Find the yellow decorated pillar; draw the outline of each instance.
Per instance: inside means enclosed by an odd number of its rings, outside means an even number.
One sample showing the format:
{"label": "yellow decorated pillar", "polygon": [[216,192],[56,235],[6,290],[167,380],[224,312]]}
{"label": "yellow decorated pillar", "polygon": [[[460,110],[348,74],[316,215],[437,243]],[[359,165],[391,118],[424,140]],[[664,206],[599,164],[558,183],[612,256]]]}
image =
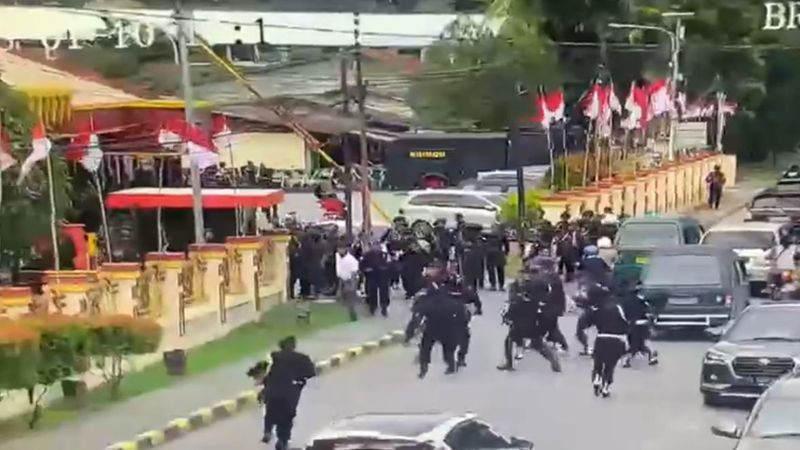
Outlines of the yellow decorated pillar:
{"label": "yellow decorated pillar", "polygon": [[98,314],[102,312],[103,301],[102,296],[102,289],[95,271],[46,271],[44,281],[53,299],[52,312],[68,315],[91,314]]}
{"label": "yellow decorated pillar", "polygon": [[[228,237],[226,240],[230,256],[232,250],[238,253],[240,259],[239,266],[239,276],[241,284],[241,290],[239,294],[251,299],[255,299],[256,267],[256,255],[264,243],[265,238],[260,236],[242,236],[240,237]],[[232,283],[236,283],[236,275],[231,275]]]}
{"label": "yellow decorated pillar", "polygon": [[32,293],[30,287],[12,287],[0,287],[0,319],[5,318],[17,318],[30,312],[33,299]]}
{"label": "yellow decorated pillar", "polygon": [[564,195],[555,194],[541,199],[540,206],[542,208],[544,219],[555,225],[560,219],[561,214],[566,210],[569,204],[567,199]]}
{"label": "yellow decorated pillar", "polygon": [[640,184],[636,178],[626,180],[623,185],[622,212],[629,216],[637,216],[637,204],[639,184]]}
{"label": "yellow decorated pillar", "polygon": [[677,194],[676,179],[677,181],[677,166],[673,164],[667,166],[665,170],[666,174],[666,193],[665,191],[666,202],[665,211],[669,213],[674,212],[677,208],[676,204]]}
{"label": "yellow decorated pillar", "polygon": [[722,170],[726,178],[726,187],[735,186],[736,182],[737,168],[737,155],[726,155],[720,155],[721,163]]}
{"label": "yellow decorated pillar", "polygon": [[266,236],[271,243],[273,249],[271,263],[275,266],[274,277],[274,281],[279,292],[279,297],[281,302],[285,302],[289,299],[287,290],[289,270],[288,263],[288,246],[291,236],[289,230],[279,229],[268,232]]}
{"label": "yellow decorated pillar", "polygon": [[685,207],[686,203],[686,189],[685,181],[687,170],[686,163],[682,163],[676,166],[675,177],[675,187],[676,191],[675,200],[675,206],[676,210],[681,210]]}
{"label": "yellow decorated pillar", "polygon": [[186,259],[183,253],[173,252],[151,252],[146,254],[145,259],[145,269],[156,270],[161,273],[162,280],[161,285],[161,298],[163,299],[160,311],[150,311],[157,317],[162,317],[167,324],[171,327],[177,324],[181,315],[181,303],[180,299],[183,294],[181,284],[180,275],[183,268],[186,263]]}
{"label": "yellow decorated pillar", "polygon": [[119,263],[104,263],[99,272],[99,278],[104,290],[104,310],[112,314],[137,315],[136,311],[137,303],[134,297],[134,289],[141,273],[141,266],[137,263],[121,262]]}
{"label": "yellow decorated pillar", "polygon": [[189,254],[190,260],[196,261],[198,266],[205,267],[204,271],[195,271],[195,279],[203,283],[203,289],[205,292],[205,297],[204,302],[208,302],[211,305],[217,305],[218,316],[220,324],[227,321],[226,315],[227,307],[226,301],[227,287],[222,284],[228,276],[222,272],[228,269],[223,265],[228,255],[226,244],[209,243],[207,244],[191,244],[189,247]]}
{"label": "yellow decorated pillar", "polygon": [[615,181],[610,188],[611,194],[611,207],[614,214],[618,216],[622,214],[624,209],[624,202],[623,200],[625,192],[625,187],[622,181]]}
{"label": "yellow decorated pillar", "polygon": [[656,196],[655,211],[659,214],[667,213],[667,175],[665,170],[661,169],[654,173],[655,182]]}

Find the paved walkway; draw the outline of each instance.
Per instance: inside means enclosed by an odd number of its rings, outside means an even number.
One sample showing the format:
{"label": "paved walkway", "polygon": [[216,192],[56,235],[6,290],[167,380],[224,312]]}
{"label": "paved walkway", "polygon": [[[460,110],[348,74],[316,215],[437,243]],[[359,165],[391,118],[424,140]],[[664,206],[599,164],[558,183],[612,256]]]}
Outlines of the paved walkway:
{"label": "paved walkway", "polygon": [[[234,397],[243,390],[252,389],[252,382],[244,373],[259,358],[255,357],[230,364],[207,373],[191,377],[170,387],[136,397],[69,422],[59,427],[5,443],[0,443],[0,450],[57,450],[64,449],[101,450],[112,443],[129,439],[147,430],[161,427],[174,418],[183,417],[199,408],[211,406],[221,400]],[[298,343],[299,350],[308,354],[314,359],[321,359],[367,341],[374,340],[387,332],[403,327],[408,319],[408,303],[400,298],[394,298],[389,317],[363,318],[357,322],[341,325],[301,339]],[[399,297],[399,293],[395,292],[393,297]]]}
{"label": "paved walkway", "polygon": [[765,188],[765,184],[763,180],[755,180],[751,181],[740,181],[736,185],[725,190],[720,204],[720,208],[716,210],[703,206],[685,211],[684,214],[689,214],[697,219],[707,228],[718,223],[738,210],[744,208],[753,196]]}

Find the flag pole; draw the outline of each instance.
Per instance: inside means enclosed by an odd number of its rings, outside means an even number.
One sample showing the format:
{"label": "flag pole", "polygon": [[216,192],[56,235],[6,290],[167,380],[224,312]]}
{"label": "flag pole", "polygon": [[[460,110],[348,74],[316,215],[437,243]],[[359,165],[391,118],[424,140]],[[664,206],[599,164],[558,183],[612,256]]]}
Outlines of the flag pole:
{"label": "flag pole", "polygon": [[[156,219],[157,221],[157,238],[158,252],[164,251],[163,233],[162,216],[162,208],[163,207],[159,206],[156,211],[157,215]],[[163,185],[164,171],[164,164],[168,157],[163,157],[158,160],[159,161],[158,174],[158,192],[160,196],[161,194]]]}
{"label": "flag pole", "polygon": [[[0,109],[0,152],[4,152],[3,145],[3,129],[5,117],[5,109]],[[0,206],[2,206],[3,196],[3,185],[2,174],[3,170],[0,167]],[[2,234],[0,234],[0,267],[2,267],[3,257]]]}
{"label": "flag pole", "polygon": [[113,262],[111,239],[106,209],[105,207],[102,189],[100,180],[97,170],[92,175],[95,184],[95,188],[97,193],[100,207],[103,231],[105,236],[105,245],[107,254],[108,262]]}
{"label": "flag pole", "polygon": [[554,157],[554,149],[551,138],[550,133],[550,126],[549,122],[545,127],[545,131],[550,160],[550,174],[551,172],[550,181],[550,190],[555,191],[556,186],[555,179],[556,169]]}
{"label": "flag pole", "polygon": [[52,245],[53,245],[54,267],[56,272],[60,271],[60,253],[58,245],[58,239],[56,219],[56,213],[54,179],[51,155],[49,153],[46,157],[46,167],[48,178],[48,187],[51,210],[51,218],[50,222]]}
{"label": "flag pole", "polygon": [[568,152],[566,131],[567,123],[565,118],[561,120],[563,154],[564,174],[564,189],[567,190],[569,189],[569,169],[568,158],[569,152]]}

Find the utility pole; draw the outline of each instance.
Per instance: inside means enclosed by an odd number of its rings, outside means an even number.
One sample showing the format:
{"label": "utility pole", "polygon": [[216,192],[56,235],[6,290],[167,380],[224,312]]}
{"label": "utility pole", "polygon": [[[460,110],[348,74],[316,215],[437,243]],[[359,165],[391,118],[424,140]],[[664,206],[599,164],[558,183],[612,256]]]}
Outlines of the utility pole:
{"label": "utility pole", "polygon": [[[188,126],[195,126],[193,104],[193,94],[190,71],[189,54],[187,44],[190,26],[188,14],[183,8],[180,0],[175,0],[175,14],[178,27],[178,46],[181,69],[182,86],[185,108],[185,121]],[[202,200],[202,189],[198,164],[193,155],[189,154],[192,195],[192,200],[194,221],[195,243],[205,243],[205,233]]]}
{"label": "utility pole", "polygon": [[370,199],[368,147],[366,131],[366,114],[365,103],[366,91],[363,80],[360,38],[360,14],[356,11],[353,15],[354,27],[354,47],[356,84],[358,99],[358,116],[360,140],[360,174],[361,182],[362,224],[361,229],[365,239],[369,239],[371,235],[371,203]]}
{"label": "utility pole", "polygon": [[716,114],[717,112],[716,123],[715,150],[721,154],[723,150],[722,142],[726,118],[724,108],[726,101],[726,94],[722,91],[720,86],[720,90],[716,91]]}
{"label": "utility pole", "polygon": [[[350,140],[345,137],[342,142],[344,169],[343,180],[345,184],[345,196],[346,214],[345,219],[346,235],[348,244],[352,245],[353,241],[352,188],[352,159],[350,153]],[[340,56],[340,86],[342,97],[342,113],[349,116],[349,103],[348,78],[348,63],[347,52],[343,51]]]}
{"label": "utility pole", "polygon": [[[685,30],[683,26],[682,18],[690,18],[694,16],[694,12],[664,12],[661,17],[668,18],[675,18],[675,31],[671,33],[667,30],[664,30],[671,35],[671,66],[672,71],[671,78],[671,83],[672,95],[677,98],[678,83],[681,77],[679,66],[680,62],[679,57],[681,49],[681,43],[685,36]],[[668,160],[675,160],[676,135],[678,127],[678,119],[677,114],[672,113],[670,119],[669,145],[668,152]]]}

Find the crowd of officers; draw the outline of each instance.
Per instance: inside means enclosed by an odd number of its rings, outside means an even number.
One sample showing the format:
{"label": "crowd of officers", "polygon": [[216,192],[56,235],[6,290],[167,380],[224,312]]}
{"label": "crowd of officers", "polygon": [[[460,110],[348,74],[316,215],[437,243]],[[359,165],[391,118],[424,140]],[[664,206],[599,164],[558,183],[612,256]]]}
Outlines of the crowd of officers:
{"label": "crowd of officers", "polygon": [[[364,249],[358,242],[371,242],[366,238],[350,244],[334,231],[295,228],[290,246],[291,295],[295,282],[299,280],[301,296],[338,292],[339,297],[349,305],[352,319],[356,320],[357,288],[364,292],[369,313],[388,315],[390,288],[404,288],[406,299],[413,299],[412,316],[406,328],[406,342],[419,335],[419,377],[428,374],[433,346],[441,345],[447,375],[465,366],[471,335],[469,326],[472,315],[483,314],[479,293],[488,274],[489,290],[504,290],[506,257],[509,251],[507,233],[499,223],[486,233],[479,226],[466,223],[457,215],[455,228],[449,228],[444,220],[437,220],[427,232],[412,229],[403,217],[396,218],[390,229]],[[627,354],[626,366],[636,354],[644,354],[652,365],[657,363],[657,354],[646,345],[649,327],[649,307],[637,293],[635,284],[614,279],[608,262],[599,256],[598,243],[612,241],[620,219],[607,210],[601,216],[587,212],[574,222],[566,212],[555,226],[544,221],[535,224],[529,237],[522,270],[518,278],[510,283],[508,299],[502,318],[509,330],[503,344],[504,361],[497,369],[514,371],[514,360],[521,358],[523,349],[535,350],[547,360],[554,372],[562,371],[557,350],[568,351],[569,345],[558,320],[569,310],[563,284],[577,278],[579,289],[573,301],[580,310],[575,336],[582,347],[580,353],[593,356],[592,386],[596,395],[608,397],[618,361]],[[594,348],[590,351],[586,330],[596,328]]]}

